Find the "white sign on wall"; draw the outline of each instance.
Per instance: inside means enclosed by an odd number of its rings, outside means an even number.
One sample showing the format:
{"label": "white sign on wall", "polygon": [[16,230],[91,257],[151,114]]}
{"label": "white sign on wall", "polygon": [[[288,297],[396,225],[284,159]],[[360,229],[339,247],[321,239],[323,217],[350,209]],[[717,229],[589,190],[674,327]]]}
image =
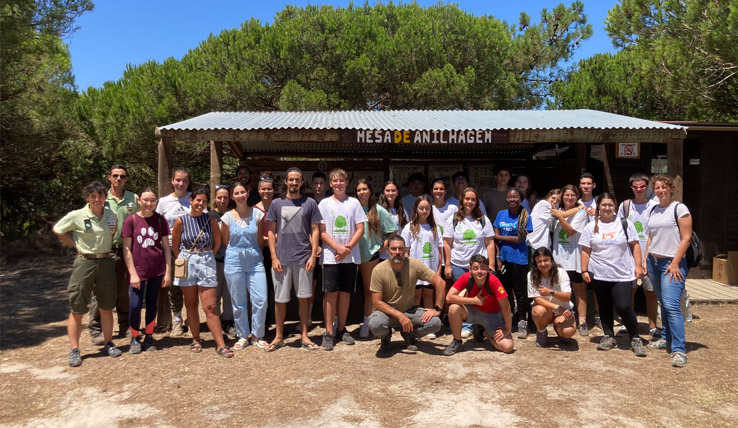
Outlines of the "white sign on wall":
{"label": "white sign on wall", "polygon": [[640,159],[640,143],[618,143],[617,150],[616,158],[636,159]]}

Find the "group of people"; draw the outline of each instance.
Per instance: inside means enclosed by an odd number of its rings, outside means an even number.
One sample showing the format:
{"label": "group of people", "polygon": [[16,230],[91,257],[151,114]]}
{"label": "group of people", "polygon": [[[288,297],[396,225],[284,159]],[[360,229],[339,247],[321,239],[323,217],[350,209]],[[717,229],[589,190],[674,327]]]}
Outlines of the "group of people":
{"label": "group of people", "polygon": [[[187,327],[193,337],[188,350],[202,353],[199,308],[203,310],[219,356],[230,358],[235,352],[253,344],[271,353],[285,346],[285,322],[292,289],[297,297],[302,349],[330,351],[338,344],[354,345],[354,335],[345,328],[350,302],[360,273],[364,292],[364,318],[358,333],[359,339],[380,338],[379,355],[390,352],[393,329],[400,332],[408,351],[417,351],[417,338],[433,339],[445,322],[454,336],[443,355],[452,355],[462,350],[463,339],[489,340],[496,349],[506,353],[514,351],[513,329],[522,340],[535,331],[537,346],[547,346],[549,324],[566,341],[576,333],[587,336],[587,284],[594,289],[603,336],[597,347],[603,351],[615,347],[614,310],[620,318],[636,355],[646,357],[631,299],[639,282],[646,292],[652,349],[671,349],[673,366],[685,366],[684,327],[680,304],[687,272],[685,256],[691,234],[691,219],[686,206],[672,200],[674,186],[670,177],[636,174],[629,180],[635,196],[620,205],[609,192],[593,197],[594,178],[585,172],[578,183],[549,191],[545,199],[537,202],[529,177],[521,174],[510,188],[511,173],[505,169],[496,170],[494,186],[480,195],[463,172],[453,174],[451,190],[444,179],[432,180],[429,196],[422,173],[408,177],[411,193],[401,198],[399,183],[389,179],[376,195],[370,180],[356,179],[352,197],[348,195],[349,175],[341,168],[312,175],[313,198],[302,194],[306,183],[300,168],[289,168],[279,184],[271,174],[262,174],[253,192],[250,167],[239,165],[234,184],[216,186],[212,204],[209,190],[199,185],[192,190],[190,174],[184,167],[172,171],[172,193],[160,198],[152,188],[144,188],[138,196],[124,189],[129,176],[125,165],[114,165],[109,173],[110,189],[95,181],[82,189],[87,205],[64,216],[54,227],[55,234],[78,253],[68,285],[71,312],[68,323],[70,367],[82,364],[79,348],[82,316],[89,311],[93,344],[104,346],[103,352],[115,358],[122,353],[113,342],[113,309],[117,310],[120,335],[130,335],[130,354],[156,349],[155,328],[181,337]],[[322,287],[325,332],[319,345],[308,336],[317,283]],[[264,340],[269,296],[273,294],[275,335],[271,343]],[[656,314],[660,305],[664,334],[657,328]],[[652,200],[645,195],[650,184],[656,196]],[[228,347],[223,336],[232,336],[236,343]],[[141,312],[145,304],[145,324],[141,332]],[[274,197],[278,186],[285,188],[278,199]]]}

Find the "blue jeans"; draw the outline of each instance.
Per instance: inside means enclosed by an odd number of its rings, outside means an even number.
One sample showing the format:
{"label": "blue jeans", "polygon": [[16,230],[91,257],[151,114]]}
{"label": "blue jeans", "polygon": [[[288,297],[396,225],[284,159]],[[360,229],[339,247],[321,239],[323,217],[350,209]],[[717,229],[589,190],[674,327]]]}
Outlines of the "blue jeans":
{"label": "blue jeans", "polygon": [[[263,338],[265,334],[265,324],[267,304],[267,286],[266,275],[263,269],[244,272],[239,269],[229,269],[229,265],[225,265],[225,275],[230,293],[235,327],[239,338],[247,338],[252,332],[258,338]],[[250,326],[249,324],[247,304],[250,300],[251,305],[252,317]]]}
{"label": "blue jeans", "polygon": [[685,334],[684,319],[681,310],[681,297],[685,288],[685,283],[688,270],[686,259],[684,257],[679,264],[679,269],[682,276],[682,280],[671,280],[669,275],[664,275],[673,258],[657,258],[649,255],[647,262],[647,267],[649,278],[653,285],[655,293],[661,305],[661,311],[663,331],[663,336],[670,345],[672,352],[679,352],[686,353],[685,342]]}
{"label": "blue jeans", "polygon": [[[454,283],[463,275],[469,271],[469,269],[465,268],[452,264],[452,278]],[[462,329],[473,331],[473,324],[466,322],[462,323]]]}

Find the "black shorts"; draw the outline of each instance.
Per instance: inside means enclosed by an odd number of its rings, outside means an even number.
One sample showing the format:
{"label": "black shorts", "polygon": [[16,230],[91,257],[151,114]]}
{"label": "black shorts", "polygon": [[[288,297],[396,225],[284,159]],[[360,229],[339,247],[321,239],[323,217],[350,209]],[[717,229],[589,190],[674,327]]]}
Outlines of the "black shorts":
{"label": "black shorts", "polygon": [[322,289],[324,293],[327,293],[340,291],[350,293],[354,293],[356,289],[357,265],[352,263],[341,263],[337,264],[326,264],[322,265]]}
{"label": "black shorts", "polygon": [[567,270],[567,273],[571,283],[583,283],[584,281],[582,277],[581,273],[575,271]]}
{"label": "black shorts", "polygon": [[416,290],[423,289],[435,289],[435,286],[432,284],[416,284],[415,288]]}

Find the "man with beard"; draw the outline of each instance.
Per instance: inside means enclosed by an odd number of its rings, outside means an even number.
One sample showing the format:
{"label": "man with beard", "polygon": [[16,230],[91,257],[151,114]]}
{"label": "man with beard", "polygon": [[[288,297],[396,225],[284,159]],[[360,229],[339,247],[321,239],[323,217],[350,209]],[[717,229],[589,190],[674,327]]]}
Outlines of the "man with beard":
{"label": "man with beard", "polygon": [[285,182],[287,190],[285,197],[273,201],[267,215],[269,228],[268,235],[269,246],[272,257],[272,276],[274,285],[275,301],[276,336],[266,350],[272,352],[284,346],[284,325],[286,314],[286,306],[290,299],[290,290],[294,287],[298,300],[302,348],[309,350],[319,350],[318,346],[308,338],[309,301],[312,296],[312,280],[313,272],[319,252],[319,225],[322,217],[315,200],[302,195],[300,191],[303,183],[303,175],[300,169],[294,167],[287,170]]}
{"label": "man with beard", "polygon": [[[416,339],[432,333],[436,333],[441,329],[442,323],[439,317],[444,303],[445,282],[438,273],[425,266],[420,260],[405,257],[406,249],[404,239],[398,234],[389,239],[388,250],[390,258],[378,264],[373,271],[370,287],[374,309],[369,318],[369,329],[381,342],[379,356],[386,354],[390,345],[392,328],[399,329],[405,341],[407,350],[413,353],[417,351]],[[435,287],[436,300],[434,308],[423,308],[414,304],[415,285],[418,280],[428,281]]]}

